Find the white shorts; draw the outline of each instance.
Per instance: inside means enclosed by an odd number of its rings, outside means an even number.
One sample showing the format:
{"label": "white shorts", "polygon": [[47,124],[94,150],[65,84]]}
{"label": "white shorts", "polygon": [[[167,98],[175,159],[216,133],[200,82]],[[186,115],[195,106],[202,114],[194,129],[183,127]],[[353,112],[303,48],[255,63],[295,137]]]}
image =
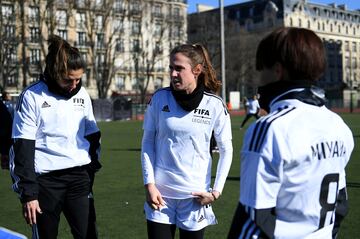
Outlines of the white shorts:
{"label": "white shorts", "polygon": [[179,228],[189,231],[197,231],[202,229],[209,225],[217,224],[217,220],[210,204],[203,206],[194,199],[196,198],[180,199],[163,198],[165,205],[159,210],[155,210],[152,208],[145,202],[144,208],[147,220],[159,223],[168,224],[175,224]]}

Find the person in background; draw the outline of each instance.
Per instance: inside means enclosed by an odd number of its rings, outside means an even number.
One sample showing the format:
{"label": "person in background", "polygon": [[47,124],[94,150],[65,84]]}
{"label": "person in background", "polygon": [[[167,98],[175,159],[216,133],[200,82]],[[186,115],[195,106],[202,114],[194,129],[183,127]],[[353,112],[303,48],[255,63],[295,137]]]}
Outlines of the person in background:
{"label": "person in background", "polygon": [[259,102],[262,109],[269,113],[251,125],[246,132],[241,153],[240,200],[227,238],[312,238],[321,239],[336,238],[340,224],[348,210],[345,174],[345,168],[350,158],[354,145],[354,141],[352,133],[341,117],[328,109],[325,105],[326,101],[324,91],[315,86],[326,69],[326,56],[322,41],[313,31],[302,28],[283,27],[274,31],[263,39],[258,46],[256,56],[256,69],[260,71],[260,78],[258,92],[260,96]]}
{"label": "person in background", "polygon": [[74,238],[79,239],[89,238],[88,233],[89,204],[90,180],[95,172],[100,169],[99,157],[100,143],[100,132],[95,120],[89,95],[80,83],[86,66],[78,49],[73,47],[69,43],[57,36],[51,36],[49,40],[48,53],[46,57],[46,68],[38,81],[24,89],[20,96],[15,113],[12,135],[14,142],[10,152],[10,164],[11,174],[14,181],[13,190],[18,193],[23,209],[23,215],[27,223],[32,225],[33,231],[42,239],[50,239],[57,238],[60,215],[63,212],[70,226]]}
{"label": "person in background", "polygon": [[14,116],[14,107],[15,109],[13,102],[12,102],[10,93],[6,91],[3,91],[2,94],[2,100],[3,104],[7,107],[7,109],[11,115],[12,119]]}
{"label": "person in background", "polygon": [[244,99],[244,106],[246,113],[246,115],[240,127],[240,129],[242,129],[246,123],[251,117],[256,117],[254,118],[258,119],[260,118],[259,114],[260,110],[260,106],[258,100],[257,95],[254,95],[253,98],[248,100],[246,98],[246,102]]}
{"label": "person in background", "polygon": [[12,141],[11,138],[12,122],[13,120],[11,114],[6,106],[3,102],[4,101],[0,101],[0,120],[1,118],[0,125],[0,144],[1,164],[1,168],[4,169],[9,169],[9,152],[11,145]]}
{"label": "person in background", "polygon": [[[223,189],[232,161],[232,138],[230,116],[224,103],[216,94],[220,86],[206,50],[203,46],[198,44],[194,45],[187,44],[175,47],[170,53],[170,86],[159,90],[155,92],[148,106],[144,120],[141,158],[146,197],[146,202],[144,206],[147,221],[148,239],[167,239],[174,238],[176,228],[180,228],[180,239],[203,239],[205,227],[217,223],[211,204],[219,198]],[[219,158],[214,185],[211,188],[211,169],[212,159],[210,153],[210,145],[212,132],[219,148]]]}

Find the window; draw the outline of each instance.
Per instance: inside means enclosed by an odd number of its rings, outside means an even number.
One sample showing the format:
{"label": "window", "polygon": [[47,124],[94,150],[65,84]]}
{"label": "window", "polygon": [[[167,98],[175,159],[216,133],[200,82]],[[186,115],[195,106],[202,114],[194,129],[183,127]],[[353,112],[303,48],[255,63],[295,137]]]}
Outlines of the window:
{"label": "window", "polygon": [[98,65],[99,66],[103,66],[105,63],[105,54],[103,53],[97,53],[96,57],[96,61]]}
{"label": "window", "polygon": [[39,42],[40,38],[40,29],[37,27],[30,27],[30,42],[35,43]]}
{"label": "window", "polygon": [[97,33],[96,36],[96,45],[99,49],[100,48],[104,47],[105,44],[104,39],[104,33]]}
{"label": "window", "polygon": [[357,51],[357,46],[356,42],[352,42],[352,51]]}
{"label": "window", "polygon": [[161,9],[161,5],[159,4],[155,4],[153,7],[153,15],[156,17],[161,17],[162,15]]}
{"label": "window", "polygon": [[5,51],[6,56],[5,56],[7,60],[6,62],[12,64],[13,64],[17,63],[17,59],[16,48],[12,47],[8,47],[10,48],[6,48]]}
{"label": "window", "polygon": [[357,68],[357,61],[355,57],[352,57],[352,67],[353,69]]}
{"label": "window", "polygon": [[125,88],[125,77],[123,75],[117,74],[115,76],[115,85],[118,90],[124,90]]}
{"label": "window", "polygon": [[140,21],[138,20],[134,20],[132,23],[132,34],[140,34]]}
{"label": "window", "polygon": [[123,0],[115,0],[113,6],[114,11],[118,13],[123,11],[124,9],[124,5]]}
{"label": "window", "polygon": [[181,26],[174,26],[173,29],[173,37],[178,37],[176,38],[180,37],[181,30]]}
{"label": "window", "polygon": [[132,51],[135,52],[139,52],[140,50],[140,43],[138,39],[134,39],[132,42]]}
{"label": "window", "polygon": [[139,14],[141,9],[140,8],[141,4],[140,1],[136,1],[132,0],[130,4],[131,4],[130,6],[130,10],[132,14]]}
{"label": "window", "polygon": [[6,4],[2,5],[1,10],[2,8],[2,15],[3,19],[8,19],[12,17],[14,13],[14,11],[13,6],[9,5],[4,5]]}
{"label": "window", "polygon": [[67,23],[67,14],[65,10],[57,10],[56,13],[56,18],[57,24],[61,27],[66,27]]}
{"label": "window", "polygon": [[95,6],[98,7],[102,7],[103,4],[103,0],[95,0]]}
{"label": "window", "polygon": [[87,61],[87,52],[85,52],[81,51],[80,53],[81,57],[86,64]]}
{"label": "window", "polygon": [[40,63],[40,50],[38,49],[31,49],[30,52],[30,64],[31,64],[35,65]]}
{"label": "window", "polygon": [[15,86],[17,85],[17,81],[16,76],[15,74],[10,74],[12,75],[7,76],[7,85],[11,86]]}
{"label": "window", "polygon": [[62,29],[58,29],[58,35],[65,40],[67,40],[67,30]]}
{"label": "window", "polygon": [[124,52],[125,50],[124,44],[124,40],[122,39],[117,39],[116,42],[116,46],[115,48],[117,52]]}
{"label": "window", "polygon": [[160,22],[156,22],[155,25],[154,35],[157,37],[160,37],[162,33],[162,24]]}
{"label": "window", "polygon": [[76,3],[77,7],[85,7],[85,0],[76,0]]}
{"label": "window", "polygon": [[138,82],[139,80],[138,79],[134,77],[134,78],[131,79],[132,89],[135,90],[139,89],[139,85]]}
{"label": "window", "polygon": [[345,41],[345,51],[349,51],[349,41]]}
{"label": "window", "polygon": [[77,28],[81,29],[85,28],[85,25],[86,17],[85,13],[81,12],[77,12],[79,13],[76,13],[76,22]]}
{"label": "window", "polygon": [[180,8],[176,7],[173,9],[173,15],[175,18],[179,18],[180,16]]}
{"label": "window", "polygon": [[80,46],[86,46],[86,33],[84,32],[77,32],[78,37],[77,41],[77,45]]}
{"label": "window", "polygon": [[122,32],[123,30],[123,23],[121,19],[114,19],[112,23],[113,23],[113,31],[116,32]]}
{"label": "window", "polygon": [[95,21],[95,28],[97,29],[101,29],[103,26],[103,16],[101,15],[97,15]]}
{"label": "window", "polygon": [[38,17],[40,16],[39,13],[39,8],[34,6],[31,6],[27,9],[29,9],[29,21],[34,22],[40,21],[39,20],[40,18]]}
{"label": "window", "polygon": [[3,40],[10,40],[10,42],[12,38],[15,37],[15,26],[13,25],[6,25],[4,26],[3,27]]}
{"label": "window", "polygon": [[302,23],[301,19],[298,19],[298,26],[301,27],[302,27]]}

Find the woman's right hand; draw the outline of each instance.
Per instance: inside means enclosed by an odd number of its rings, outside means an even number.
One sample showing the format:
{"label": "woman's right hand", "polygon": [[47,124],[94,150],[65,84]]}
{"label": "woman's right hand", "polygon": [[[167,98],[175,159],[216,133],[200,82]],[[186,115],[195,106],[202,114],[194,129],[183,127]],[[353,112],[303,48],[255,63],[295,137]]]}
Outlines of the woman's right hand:
{"label": "woman's right hand", "polygon": [[42,212],[39,206],[39,204],[38,200],[33,200],[23,204],[23,215],[25,219],[28,224],[32,225],[37,223],[36,219],[37,213],[41,214]]}
{"label": "woman's right hand", "polygon": [[160,192],[159,191],[153,183],[150,183],[145,185],[146,193],[146,200],[149,206],[155,210],[157,210],[161,208],[163,206],[165,206],[165,202],[162,197]]}

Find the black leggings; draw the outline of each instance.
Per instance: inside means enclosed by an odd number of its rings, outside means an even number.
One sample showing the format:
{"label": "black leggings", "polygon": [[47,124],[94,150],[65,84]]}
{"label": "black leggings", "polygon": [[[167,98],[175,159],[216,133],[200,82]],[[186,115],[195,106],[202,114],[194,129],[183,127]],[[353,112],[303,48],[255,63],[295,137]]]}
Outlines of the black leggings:
{"label": "black leggings", "polygon": [[[175,237],[176,225],[172,224],[166,224],[158,223],[147,220],[148,239],[172,239]],[[204,238],[204,234],[205,228],[202,229],[198,231],[187,231],[179,228],[180,234],[180,239],[202,239]]]}

